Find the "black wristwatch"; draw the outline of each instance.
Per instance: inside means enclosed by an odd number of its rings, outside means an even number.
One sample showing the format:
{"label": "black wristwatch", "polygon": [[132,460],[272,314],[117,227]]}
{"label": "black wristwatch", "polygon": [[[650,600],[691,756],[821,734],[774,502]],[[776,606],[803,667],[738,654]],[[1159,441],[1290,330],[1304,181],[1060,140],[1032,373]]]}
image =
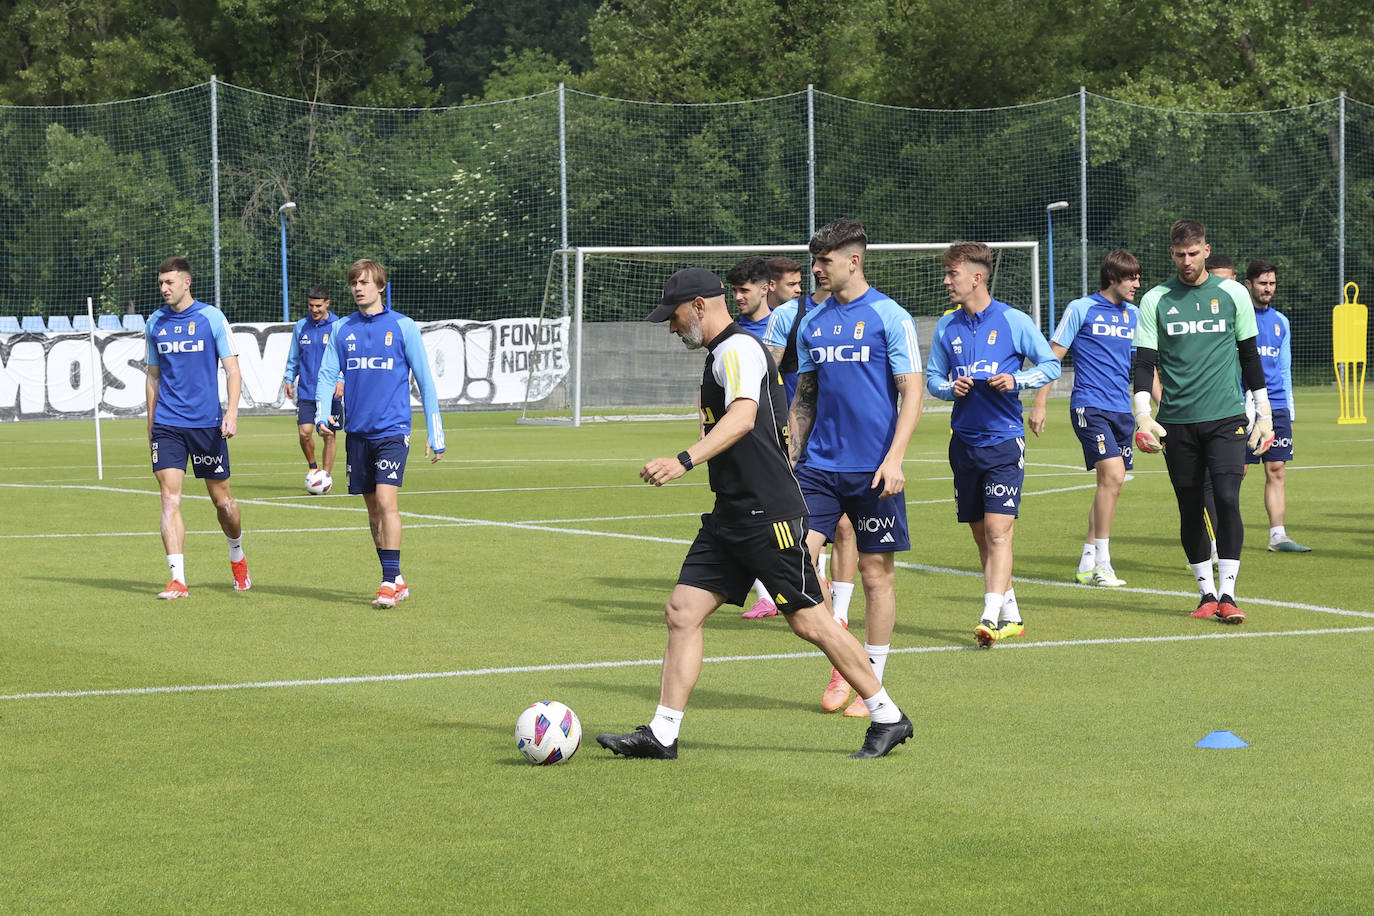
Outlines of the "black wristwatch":
{"label": "black wristwatch", "polygon": [[677,458],[684,468],[689,471],[695,467],[688,451],[684,450],[678,454]]}

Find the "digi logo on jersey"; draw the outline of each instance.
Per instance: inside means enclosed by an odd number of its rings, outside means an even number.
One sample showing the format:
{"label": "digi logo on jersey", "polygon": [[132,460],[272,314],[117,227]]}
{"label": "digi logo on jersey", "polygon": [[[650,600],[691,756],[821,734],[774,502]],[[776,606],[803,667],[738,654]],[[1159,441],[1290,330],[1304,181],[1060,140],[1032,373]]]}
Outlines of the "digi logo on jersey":
{"label": "digi logo on jersey", "polygon": [[393,369],[394,358],[370,357],[349,357],[346,361],[346,369],[351,370],[361,370],[365,369],[376,370],[389,370]]}
{"label": "digi logo on jersey", "polygon": [[205,340],[173,340],[157,341],[157,349],[160,354],[204,352],[205,346]]}
{"label": "digi logo on jersey", "polygon": [[956,377],[967,377],[992,376],[998,374],[999,361],[977,360],[973,364],[957,366],[955,372]]}
{"label": "digi logo on jersey", "polygon": [[1130,327],[1122,325],[1112,325],[1104,323],[1094,322],[1092,328],[1091,332],[1093,336],[1111,336],[1130,340],[1133,339],[1134,329]]}
{"label": "digi logo on jersey", "polygon": [[1272,358],[1278,358],[1280,354],[1280,348],[1272,345],[1257,346],[1258,353],[1262,356]]}
{"label": "digi logo on jersey", "polygon": [[870,346],[866,345],[859,347],[851,345],[831,345],[829,346],[809,349],[812,360],[817,364],[826,363],[868,363],[870,358]]}
{"label": "digi logo on jersey", "polygon": [[1177,336],[1189,334],[1227,333],[1227,319],[1197,319],[1184,321],[1172,321],[1166,322],[1165,329],[1168,336]]}

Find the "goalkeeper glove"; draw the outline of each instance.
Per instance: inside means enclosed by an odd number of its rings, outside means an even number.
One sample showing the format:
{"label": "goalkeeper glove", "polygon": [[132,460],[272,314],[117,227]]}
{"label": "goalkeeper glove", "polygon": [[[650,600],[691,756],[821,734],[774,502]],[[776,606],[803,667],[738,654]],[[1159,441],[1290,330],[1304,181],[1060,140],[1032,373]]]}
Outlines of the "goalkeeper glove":
{"label": "goalkeeper glove", "polygon": [[1266,390],[1258,389],[1247,392],[1247,401],[1254,403],[1255,415],[1248,428],[1247,444],[1254,455],[1262,455],[1272,444],[1275,438],[1271,409]]}
{"label": "goalkeeper glove", "polygon": [[1135,418],[1136,430],[1134,436],[1135,447],[1148,453],[1160,453],[1164,447],[1162,440],[1167,434],[1165,429],[1152,417],[1150,409],[1150,396],[1148,392],[1137,392],[1134,397]]}

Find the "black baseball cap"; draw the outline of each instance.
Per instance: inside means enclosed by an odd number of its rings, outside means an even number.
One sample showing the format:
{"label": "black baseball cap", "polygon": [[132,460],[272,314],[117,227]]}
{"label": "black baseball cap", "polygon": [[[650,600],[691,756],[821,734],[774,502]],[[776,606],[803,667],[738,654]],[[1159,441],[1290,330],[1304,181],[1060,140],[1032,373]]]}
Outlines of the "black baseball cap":
{"label": "black baseball cap", "polygon": [[690,267],[677,270],[665,283],[661,304],[646,317],[646,321],[658,323],[666,321],[680,304],[698,297],[709,298],[725,295],[724,284],[716,274],[703,268]]}

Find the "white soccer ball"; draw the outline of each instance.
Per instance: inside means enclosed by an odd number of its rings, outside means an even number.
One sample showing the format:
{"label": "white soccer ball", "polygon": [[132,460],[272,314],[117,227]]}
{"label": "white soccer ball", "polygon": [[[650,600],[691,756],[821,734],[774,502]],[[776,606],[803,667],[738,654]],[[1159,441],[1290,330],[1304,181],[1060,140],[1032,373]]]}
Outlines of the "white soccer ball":
{"label": "white soccer ball", "polygon": [[539,701],[524,710],[518,718],[515,728],[517,747],[530,762],[539,765],[550,765],[564,762],[571,758],[581,744],[582,728],[577,715],[566,705],[557,701]]}
{"label": "white soccer ball", "polygon": [[309,470],[306,476],[304,484],[307,491],[314,495],[322,495],[328,493],[332,486],[332,477],[328,472],[320,468]]}

